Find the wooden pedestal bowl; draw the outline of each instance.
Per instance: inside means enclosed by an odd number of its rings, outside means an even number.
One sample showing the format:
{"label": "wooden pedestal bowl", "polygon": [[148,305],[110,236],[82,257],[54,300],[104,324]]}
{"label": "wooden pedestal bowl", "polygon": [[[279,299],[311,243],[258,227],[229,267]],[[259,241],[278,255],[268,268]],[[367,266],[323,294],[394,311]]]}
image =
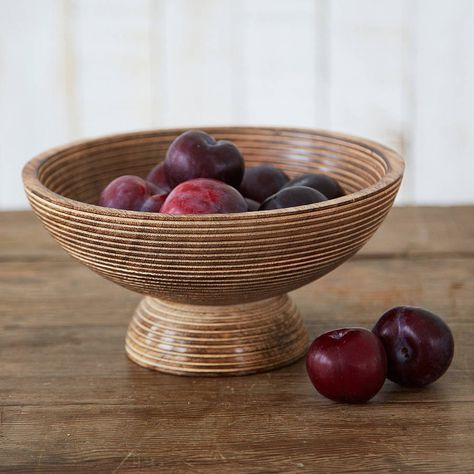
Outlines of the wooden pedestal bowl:
{"label": "wooden pedestal bowl", "polygon": [[290,177],[309,172],[323,172],[336,178],[346,191],[346,196],[322,203],[271,211],[209,215],[171,215],[111,209],[95,205],[103,187],[116,176],[127,174],[143,176],[164,157],[170,142],[184,130],[162,130],[123,134],[83,141],[50,150],[31,160],[23,170],[24,185],[32,207],[46,228],[67,252],[97,273],[122,286],[145,295],[132,318],[126,337],[126,350],[129,357],[141,366],[169,373],[195,375],[247,374],[281,367],[303,356],[307,346],[307,334],[297,309],[286,293],[325,275],[356,253],[378,228],[391,207],[399,187],[403,172],[403,161],[395,152],[379,144],[359,138],[316,130],[245,127],[213,127],[204,129],[217,138],[231,140],[240,148],[248,166],[270,163],[284,170]]}

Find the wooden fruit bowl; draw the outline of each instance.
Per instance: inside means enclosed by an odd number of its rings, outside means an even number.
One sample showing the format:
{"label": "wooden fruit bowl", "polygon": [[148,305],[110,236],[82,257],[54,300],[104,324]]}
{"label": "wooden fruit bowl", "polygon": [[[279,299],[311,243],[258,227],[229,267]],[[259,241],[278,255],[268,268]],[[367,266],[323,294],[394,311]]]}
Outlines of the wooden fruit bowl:
{"label": "wooden fruit bowl", "polygon": [[171,215],[111,209],[95,206],[101,190],[113,178],[125,174],[144,176],[164,156],[171,141],[184,130],[161,130],[122,134],[87,140],[52,149],[31,160],[23,170],[24,186],[33,209],[51,235],[75,258],[105,278],[145,296],[139,305],[128,328],[126,346],[127,356],[142,366],[169,373],[196,375],[245,374],[268,370],[288,364],[304,355],[307,345],[307,335],[297,309],[286,293],[325,275],[356,253],[378,228],[391,207],[401,182],[404,165],[397,153],[377,143],[341,134],[315,130],[245,127],[213,127],[203,129],[217,138],[233,140],[243,153],[248,166],[271,162],[292,177],[307,172],[323,172],[335,177],[347,192],[347,196],[321,203],[271,211],[208,215]]}

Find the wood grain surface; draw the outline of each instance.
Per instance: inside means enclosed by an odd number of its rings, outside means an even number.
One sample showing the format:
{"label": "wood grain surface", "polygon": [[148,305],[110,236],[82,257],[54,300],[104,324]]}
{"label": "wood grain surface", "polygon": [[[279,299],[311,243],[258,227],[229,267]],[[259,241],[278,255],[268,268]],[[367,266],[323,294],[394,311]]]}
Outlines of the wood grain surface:
{"label": "wood grain surface", "polygon": [[457,348],[451,369],[434,386],[423,390],[407,390],[388,382],[372,402],[358,406],[336,404],[318,396],[306,377],[303,360],[277,371],[251,376],[214,378],[177,377],[143,369],[128,361],[123,350],[123,341],[130,317],[140,298],[78,265],[49,237],[31,213],[0,213],[0,473],[166,472],[231,473],[293,472],[297,473],[372,472],[473,473],[474,459],[474,248],[474,207],[452,208],[394,208],[374,238],[355,257],[325,277],[290,294],[299,309],[312,338],[323,331],[348,324],[370,327],[379,314],[393,305],[404,303],[425,306],[443,316],[452,328]]}

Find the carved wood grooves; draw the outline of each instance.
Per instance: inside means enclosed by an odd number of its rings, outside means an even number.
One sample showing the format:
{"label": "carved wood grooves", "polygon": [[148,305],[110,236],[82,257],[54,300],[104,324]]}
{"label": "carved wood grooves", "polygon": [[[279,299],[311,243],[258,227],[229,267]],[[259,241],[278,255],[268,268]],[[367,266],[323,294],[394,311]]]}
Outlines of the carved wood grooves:
{"label": "carved wood grooves", "polygon": [[202,306],[168,302],[150,297],[144,298],[138,307],[130,324],[126,340],[127,354],[132,360],[145,367],[171,373],[195,375],[238,375],[269,370],[289,364],[304,355],[307,344],[307,335],[297,308],[287,295],[240,305],[216,306]]}
{"label": "carved wood grooves", "polygon": [[[224,305],[249,325],[250,321],[235,305],[261,309],[261,318],[271,320],[259,301],[281,301],[282,295],[324,275],[352,256],[374,233],[389,211],[400,185],[403,172],[403,162],[396,152],[374,142],[337,133],[314,130],[253,127],[208,127],[203,129],[216,137],[233,140],[241,150],[248,166],[271,162],[292,176],[308,172],[324,172],[336,178],[346,191],[347,196],[321,203],[279,210],[232,214],[183,216],[110,209],[94,205],[102,188],[112,179],[123,174],[145,175],[151,167],[164,158],[168,145],[183,129],[137,132],[85,140],[50,150],[31,160],[23,170],[24,185],[32,207],[48,231],[73,257],[104,277],[134,291],[156,298],[143,300],[131,324],[127,344],[128,354],[141,364],[168,371],[190,373],[193,361],[199,360],[197,373],[205,373],[203,353],[182,352],[181,360],[177,355],[179,345],[173,346],[173,355],[158,351],[164,344],[152,329],[150,336],[145,334],[146,324],[164,326],[167,315],[176,313],[176,304],[218,306],[219,319],[225,329]],[[173,318],[178,333],[173,345],[185,340],[190,320],[196,323],[198,313],[206,322],[204,331],[210,331],[209,320],[196,305],[195,311],[183,306],[182,321]],[[265,365],[255,352],[256,360],[247,355],[240,370],[235,364],[238,358],[232,353],[229,372],[237,373],[264,370]],[[268,340],[257,352],[269,354],[267,368],[281,364]],[[218,373],[213,357],[209,373]],[[292,312],[289,323],[296,324],[296,312]],[[149,348],[137,347],[148,340]],[[161,341],[154,347],[156,336]],[[256,302],[256,306],[244,306]]]}

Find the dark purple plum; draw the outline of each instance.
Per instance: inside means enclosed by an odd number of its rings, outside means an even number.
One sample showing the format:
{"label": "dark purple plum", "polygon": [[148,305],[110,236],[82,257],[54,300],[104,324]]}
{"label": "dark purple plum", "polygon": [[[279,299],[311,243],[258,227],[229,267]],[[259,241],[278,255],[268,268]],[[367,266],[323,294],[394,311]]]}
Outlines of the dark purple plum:
{"label": "dark purple plum", "polygon": [[297,177],[288,182],[284,188],[296,186],[304,186],[312,188],[323,194],[329,199],[337,198],[345,195],[345,194],[342,188],[336,180],[328,175],[309,173]]}
{"label": "dark purple plum", "polygon": [[154,194],[158,194],[162,192],[158,187],[137,176],[125,175],[117,178],[112,181],[105,187],[100,196],[98,203],[99,206],[129,210],[140,210],[145,200]]}
{"label": "dark purple plum", "polygon": [[295,187],[284,188],[268,198],[260,205],[260,210],[268,210],[285,208],[322,202],[327,200],[326,196],[311,188],[302,186],[293,186]]}
{"label": "dark purple plum", "polygon": [[440,317],[422,308],[406,306],[399,306],[391,309],[382,315],[372,330],[381,340],[386,350],[388,363],[388,378],[401,385],[410,387],[425,386],[435,381],[445,373],[451,363],[454,352],[454,341],[450,329]]}
{"label": "dark purple plum", "polygon": [[309,349],[306,359],[306,366],[308,374],[316,390],[324,396],[334,401],[352,403],[359,403],[368,401],[379,392],[384,383],[387,369],[386,355],[381,340],[368,330],[361,328],[342,328],[325,333],[314,340]]}
{"label": "dark purple plum", "polygon": [[261,165],[245,169],[244,176],[239,189],[244,196],[260,203],[281,189],[289,180],[288,176],[282,171],[271,165]]}
{"label": "dark purple plum", "polygon": [[181,183],[175,187],[168,196],[161,209],[161,213],[178,214],[194,214],[227,213],[244,212],[248,210],[248,205],[243,196],[234,188],[218,180],[203,178],[198,178]]}
{"label": "dark purple plum", "polygon": [[239,150],[233,143],[223,140],[216,141],[213,137],[202,131],[190,130],[177,137],[170,145],[164,162],[165,172],[169,183],[173,187],[183,182],[199,178],[208,178],[222,181],[236,188],[240,185],[244,172],[244,160]]}
{"label": "dark purple plum", "polygon": [[245,198],[246,201],[248,205],[248,211],[255,211],[259,210],[260,204],[258,202],[248,198]]}
{"label": "dark purple plum", "polygon": [[159,192],[147,198],[143,203],[140,210],[146,212],[160,212],[163,204],[165,201],[170,191],[159,190]]}
{"label": "dark purple plum", "polygon": [[154,184],[164,191],[171,191],[171,186],[168,181],[167,175],[166,174],[164,162],[161,162],[152,169],[147,176],[146,180]]}

